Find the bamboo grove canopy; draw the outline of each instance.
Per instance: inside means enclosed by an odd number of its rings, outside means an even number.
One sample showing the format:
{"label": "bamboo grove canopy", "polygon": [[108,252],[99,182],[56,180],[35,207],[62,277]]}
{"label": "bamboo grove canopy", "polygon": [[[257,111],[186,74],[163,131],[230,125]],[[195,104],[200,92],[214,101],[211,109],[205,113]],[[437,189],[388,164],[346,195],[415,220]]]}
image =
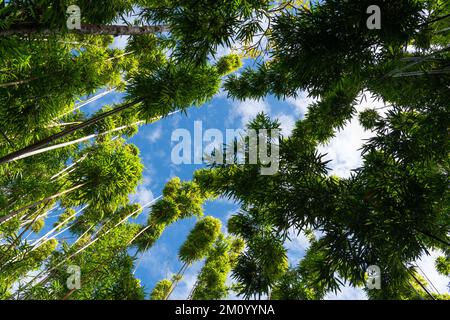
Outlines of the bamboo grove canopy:
{"label": "bamboo grove canopy", "polygon": [[[68,0],[0,1],[0,299],[169,299],[188,268],[195,262],[204,261],[188,299],[223,299],[233,292],[242,298],[319,299],[347,284],[364,288],[368,266],[378,265],[383,273],[381,290],[365,290],[369,299],[446,299],[450,296],[431,291],[429,281],[421,276],[414,262],[431,251],[441,252],[435,266],[442,275],[450,276],[449,198],[450,2],[442,0],[324,0],[305,5],[305,1],[225,0],[121,0],[77,1],[81,14],[81,30],[69,30],[66,25]],[[194,174],[191,182],[174,178],[167,182],[161,196],[141,205],[129,201],[144,176],[140,150],[127,141],[144,125],[150,125],[175,112],[188,113],[192,106],[200,107],[222,91],[237,101],[257,100],[272,96],[280,100],[296,98],[303,91],[313,98],[304,119],[298,119],[292,134],[274,141],[280,148],[280,170],[272,176],[261,175],[262,164],[212,164]],[[180,272],[146,289],[134,275],[139,257],[148,253],[168,227],[184,219],[194,219],[196,224],[179,250]],[[363,163],[346,178],[329,175],[329,164],[319,150],[355,117],[373,135],[361,148]],[[212,216],[204,217],[204,202],[227,196],[241,206],[224,225]],[[291,233],[306,235],[310,246],[296,266],[288,263],[287,241]],[[92,115],[82,107],[114,91],[125,96],[122,103],[103,106]],[[280,122],[262,113],[247,124],[248,130],[280,129]],[[66,288],[67,267],[78,265],[83,276],[80,290]],[[367,29],[368,6],[379,5],[382,15],[382,29]],[[370,108],[358,113],[359,98],[369,96],[386,104],[386,109]],[[126,47],[122,49],[112,47],[114,36],[129,35]],[[148,209],[145,223],[139,225],[134,219]],[[227,56],[217,56],[223,48],[232,52]],[[256,62],[243,67],[243,60]]]}

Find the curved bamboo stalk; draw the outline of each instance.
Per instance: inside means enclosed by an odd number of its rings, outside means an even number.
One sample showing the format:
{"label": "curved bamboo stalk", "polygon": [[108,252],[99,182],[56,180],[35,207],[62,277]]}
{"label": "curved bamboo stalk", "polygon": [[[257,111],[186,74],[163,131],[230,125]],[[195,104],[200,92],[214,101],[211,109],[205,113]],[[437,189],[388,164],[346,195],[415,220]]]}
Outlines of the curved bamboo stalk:
{"label": "curved bamboo stalk", "polygon": [[[118,254],[123,249],[128,247],[131,244],[141,235],[153,225],[149,225],[142,229],[139,233],[138,233],[129,241],[127,243],[124,247],[124,248],[120,248],[114,251],[113,254],[104,262],[107,262],[114,258],[114,256]],[[104,263],[102,263],[95,269],[88,274],[84,276],[85,280],[81,283],[85,283],[88,278],[92,275],[95,274],[103,267]],[[67,300],[75,291],[75,289],[71,289],[62,299],[63,300]],[[161,195],[160,197],[157,198],[161,198]]]}
{"label": "curved bamboo stalk", "polygon": [[67,190],[63,191],[51,196],[44,199],[25,206],[19,209],[14,211],[7,215],[2,217],[0,217],[0,225],[4,224],[5,223],[13,218],[22,212],[28,209],[36,206],[44,202],[52,200],[57,198],[63,195],[74,191],[82,187],[88,183],[83,183],[78,185]]}
{"label": "curved bamboo stalk", "polygon": [[[145,204],[140,208],[134,211],[128,215],[111,228],[107,230],[107,231],[83,246],[78,250],[58,263],[49,270],[43,270],[38,274],[30,281],[27,284],[22,290],[23,291],[29,286],[37,279],[44,274],[47,273],[47,274],[37,285],[46,283],[49,280],[52,273],[54,271],[60,266],[67,261],[82,252],[100,239],[106,235],[118,226],[127,220],[133,215],[147,207],[161,198],[163,196],[160,196]],[[146,230],[149,226],[145,228],[127,244],[127,247],[131,243]],[[108,221],[111,221],[111,217]],[[29,296],[25,296],[26,299]]]}
{"label": "curved bamboo stalk", "polygon": [[96,137],[105,135],[125,129],[133,126],[138,125],[145,123],[145,121],[139,121],[137,122],[132,124],[119,127],[102,133],[96,133],[82,138],[67,142],[40,149],[23,154],[12,159],[9,161],[15,161],[33,156],[39,154],[52,150],[53,150],[80,143],[91,139]]}
{"label": "curved bamboo stalk", "polygon": [[172,281],[172,282],[171,286],[164,300],[168,300],[173,292],[176,288],[178,284],[183,277],[187,269],[190,265],[189,263],[185,262],[182,266],[179,272],[173,277],[176,280]]}
{"label": "curved bamboo stalk", "polygon": [[98,100],[107,95],[110,93],[114,92],[116,89],[117,88],[112,88],[108,90],[98,94],[84,101],[79,104],[75,105],[73,109],[59,116],[52,120],[57,120],[81,108],[97,100]]}
{"label": "curved bamboo stalk", "polygon": [[141,98],[134,101],[127,103],[116,108],[98,115],[86,121],[81,124],[68,128],[60,132],[49,137],[43,139],[33,144],[0,158],[0,164],[3,164],[14,161],[21,158],[22,155],[26,154],[44,147],[49,144],[58,139],[90,126],[110,116],[121,112],[144,101],[144,98]]}
{"label": "curved bamboo stalk", "polygon": [[[146,123],[143,119],[132,124],[119,127],[102,133],[98,133],[87,136],[82,138],[67,142],[40,149],[26,153],[23,153],[20,155],[10,159],[5,162],[11,162],[26,158],[35,155],[43,153],[52,150],[57,149],[68,146],[86,141],[96,137],[105,135],[125,129],[133,126],[140,125]],[[166,115],[166,116],[170,116],[177,113],[181,112],[181,110],[177,110]],[[152,119],[154,121],[161,119],[164,116],[160,116]],[[0,164],[2,163],[0,158]]]}
{"label": "curved bamboo stalk", "polygon": [[[111,35],[115,36],[128,35],[139,35],[161,33],[171,31],[167,25],[145,26],[108,25],[82,24],[80,29],[69,30],[69,33],[92,35]],[[0,36],[7,37],[5,36],[20,35],[28,35],[36,33],[47,35],[58,33],[61,33],[61,30],[49,29],[43,29],[38,25],[31,26],[21,25],[17,25],[5,30],[0,30]]]}
{"label": "curved bamboo stalk", "polygon": [[[43,240],[48,240],[48,237],[54,232],[61,226],[63,225],[71,219],[76,216],[88,207],[88,205],[85,205],[85,206],[67,218],[63,221],[59,223],[53,228],[43,236],[37,240],[32,244],[33,247],[31,251],[35,250],[36,249],[44,243],[46,242],[38,243]],[[59,234],[62,233],[61,231]],[[71,227],[70,225],[69,228]],[[55,236],[58,234],[54,235]]]}

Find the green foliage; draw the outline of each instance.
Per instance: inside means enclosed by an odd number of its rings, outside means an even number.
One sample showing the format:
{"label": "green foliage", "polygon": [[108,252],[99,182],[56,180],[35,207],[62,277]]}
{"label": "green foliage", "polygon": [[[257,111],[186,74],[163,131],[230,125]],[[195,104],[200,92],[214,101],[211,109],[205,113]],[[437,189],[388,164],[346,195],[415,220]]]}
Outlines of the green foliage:
{"label": "green foliage", "polygon": [[150,121],[156,117],[164,116],[171,112],[178,110],[185,110],[194,105],[199,106],[210,100],[219,91],[220,85],[220,76],[215,67],[207,66],[203,66],[195,68],[185,65],[177,65],[169,64],[160,66],[155,70],[140,70],[140,74],[136,74],[127,88],[128,99],[132,100],[137,99],[144,99],[138,111],[142,119]]}
{"label": "green foliage", "polygon": [[190,60],[197,64],[205,63],[209,55],[214,55],[219,46],[231,47],[233,39],[244,42],[249,42],[255,34],[263,30],[262,20],[270,7],[270,1],[264,0],[175,0],[163,1],[141,0],[145,10],[141,15],[143,20],[149,22],[158,22],[169,26],[172,37],[176,39],[175,56],[181,60]]}
{"label": "green foliage", "polygon": [[[382,278],[382,290],[366,290],[369,299],[374,300],[429,300],[433,299],[423,288],[427,288],[427,283],[425,279],[420,276],[413,268],[407,268],[403,266],[400,266],[400,270],[396,270],[396,277],[394,278],[389,276],[385,279]],[[389,273],[391,276],[392,272]]]}
{"label": "green foliage", "polygon": [[[111,229],[109,233],[103,232],[103,236],[98,236],[97,241],[70,259],[61,264],[61,259],[70,256],[85,244],[81,244],[71,247],[63,243],[63,250],[54,254],[50,262],[50,267],[59,265],[46,282],[39,283],[30,290],[30,298],[41,299],[60,299],[64,297],[77,300],[93,299],[98,300],[139,300],[144,298],[144,291],[138,280],[133,276],[134,260],[126,251],[126,246],[139,231],[141,227],[137,224],[125,223]],[[82,284],[81,289],[71,292],[66,287],[68,265],[79,265],[82,276]]]}
{"label": "green foliage", "polygon": [[184,242],[179,251],[179,256],[180,260],[184,262],[189,264],[193,262],[201,259],[206,256],[220,233],[221,225],[221,221],[212,217],[205,217],[197,222],[197,223],[188,236],[187,240]]}
{"label": "green foliage", "polygon": [[375,128],[377,124],[380,120],[380,116],[376,110],[370,109],[366,109],[368,110],[365,110],[359,114],[359,121],[362,126],[367,130],[371,130]]}
{"label": "green foliage", "polygon": [[199,188],[195,183],[186,181],[182,182],[177,176],[168,182],[163,190],[164,201],[160,202],[168,201],[166,203],[171,206],[173,205],[173,209],[168,209],[167,212],[175,212],[174,217],[162,210],[157,209],[158,203],[154,207],[154,213],[153,217],[157,220],[155,222],[161,223],[161,219],[169,219],[168,224],[175,221],[171,219],[186,218],[193,216],[201,217],[203,214],[202,204],[207,198],[201,193]]}
{"label": "green foliage", "polygon": [[31,226],[31,230],[35,233],[39,233],[41,231],[45,224],[45,220],[41,218],[41,219],[36,220]]}
{"label": "green foliage", "polygon": [[[14,0],[5,8],[9,9],[0,11],[0,17],[6,21],[5,25],[3,29],[11,28],[22,25],[37,25],[39,29],[54,29],[62,32],[67,30],[66,25],[67,16],[66,11],[69,6],[74,3],[66,0],[56,1],[45,0],[33,1],[19,1]],[[82,23],[101,24],[107,24],[113,22],[118,16],[132,11],[132,7],[135,1],[127,0],[118,0],[108,1],[102,0],[94,2],[86,0],[79,0],[75,3],[80,7],[81,13]]]}
{"label": "green foliage", "polygon": [[163,199],[158,200],[151,208],[151,214],[149,215],[147,223],[149,228],[144,231],[142,236],[136,242],[139,250],[144,251],[152,246],[156,240],[160,237],[166,227],[174,223],[179,220],[188,218],[194,216],[201,217],[203,214],[202,204],[211,196],[202,192],[195,182],[182,181],[176,177],[167,182],[163,190]]}
{"label": "green foliage", "polygon": [[[367,266],[376,264],[382,268],[382,290],[367,291],[369,299],[448,299],[448,295],[428,294],[426,282],[410,264],[431,249],[445,252],[436,261],[436,270],[448,276],[449,170],[448,108],[449,22],[450,4],[441,0],[342,1],[330,0],[315,2],[310,9],[298,7],[298,2],[249,0],[150,0],[78,1],[84,24],[111,24],[138,6],[143,9],[137,23],[164,24],[171,30],[166,36],[144,35],[131,36],[125,51],[109,48],[114,38],[71,34],[65,31],[67,1],[15,1],[0,9],[0,31],[11,31],[26,27],[54,30],[53,34],[0,37],[0,158],[38,142],[61,143],[128,126],[111,134],[98,135],[93,142],[68,146],[0,166],[0,218],[19,212],[0,225],[0,299],[11,299],[13,286],[38,269],[47,277],[16,292],[20,298],[49,299],[144,299],[144,289],[133,275],[135,261],[129,254],[130,246],[146,252],[170,224],[185,218],[203,216],[202,204],[208,199],[222,196],[238,201],[243,209],[228,221],[228,231],[239,239],[220,236],[220,221],[211,217],[199,220],[178,253],[184,266],[179,275],[159,283],[151,294],[151,299],[166,299],[190,263],[207,258],[192,294],[193,299],[224,299],[230,289],[224,284],[231,270],[237,293],[247,299],[267,295],[274,299],[321,299],[330,291],[338,291],[344,283],[358,287],[364,286]],[[125,221],[128,216],[135,218],[143,209],[127,201],[141,180],[143,169],[137,148],[123,141],[137,132],[137,121],[153,122],[172,112],[204,104],[219,92],[222,78],[242,67],[241,55],[233,54],[220,58],[214,66],[208,63],[220,46],[230,48],[241,42],[245,53],[262,61],[226,78],[225,89],[233,99],[260,99],[270,95],[280,98],[295,98],[302,89],[317,100],[309,106],[306,117],[296,123],[292,136],[280,138],[280,171],[272,176],[260,176],[260,165],[216,164],[197,172],[192,183],[173,178],[163,189],[163,198],[153,205],[146,226]],[[346,178],[330,176],[328,164],[318,150],[351,120],[360,93],[368,93],[389,104],[389,108],[365,110],[359,114],[359,122],[374,135],[362,146],[363,163]],[[117,106],[104,106],[90,118],[81,111],[72,112],[75,100],[112,87],[126,91],[127,102]],[[45,236],[32,246],[23,240],[27,230],[38,233],[46,222],[48,211],[61,205],[57,231],[70,223],[70,233],[80,236],[74,245]],[[285,244],[290,231],[309,233],[310,247],[297,267],[288,267]],[[79,291],[66,291],[67,265],[80,265],[84,281]],[[366,29],[367,6],[377,4],[382,10],[382,29]],[[247,129],[280,128],[280,123],[260,113]],[[60,132],[80,121],[81,127],[65,133]],[[81,206],[85,207],[76,219],[70,218]],[[311,233],[319,229],[318,239]]]}
{"label": "green foliage", "polygon": [[[320,299],[329,291],[338,291],[345,281],[356,287],[364,285],[364,272],[369,265],[380,265],[385,279],[381,291],[370,298],[399,299],[416,299],[418,294],[412,294],[410,283],[415,281],[405,267],[432,248],[446,249],[448,245],[448,182],[448,106],[449,96],[443,85],[448,82],[448,74],[441,72],[448,61],[448,53],[439,47],[437,37],[428,37],[438,46],[433,49],[424,45],[413,52],[407,51],[405,45],[419,43],[420,31],[425,28],[423,10],[437,5],[436,1],[382,1],[375,3],[360,1],[329,1],[316,2],[310,10],[300,10],[295,14],[279,14],[269,37],[273,49],[269,60],[256,67],[248,67],[239,75],[232,75],[226,80],[225,88],[232,97],[239,99],[259,99],[271,94],[281,98],[296,97],[300,89],[319,99],[310,105],[305,119],[298,121],[292,135],[280,141],[280,171],[271,177],[262,177],[252,165],[221,165],[197,172],[194,179],[203,190],[238,201],[243,211],[229,220],[229,232],[245,238],[248,249],[239,259],[233,273],[240,293],[246,297],[266,295],[272,287],[276,298]],[[360,113],[360,122],[374,133],[374,137],[366,141],[361,150],[365,162],[348,177],[337,179],[329,175],[327,163],[316,148],[329,141],[355,114],[356,98],[368,89],[375,99],[381,99],[390,105],[385,111],[371,110]],[[321,231],[321,238],[315,241],[298,267],[285,274],[282,262],[275,264],[281,268],[264,270],[264,261],[277,261],[272,252],[282,257],[284,239],[292,228],[298,232],[312,229]],[[387,27],[380,30],[368,30],[365,26],[367,15],[365,11],[369,4],[379,4]],[[449,12],[442,8],[430,12],[430,17]],[[277,246],[270,250],[261,250],[271,246]]]}
{"label": "green foliage", "polygon": [[241,68],[242,66],[242,62],[240,56],[236,54],[230,54],[219,59],[219,60],[216,64],[216,66],[217,70],[220,75],[227,75]]}
{"label": "green foliage", "polygon": [[126,52],[133,52],[132,56],[137,59],[127,59],[130,63],[126,77],[129,79],[139,75],[141,69],[148,70],[156,70],[158,67],[167,63],[167,58],[163,51],[164,45],[155,35],[141,35],[137,36],[131,36],[127,43]]}
{"label": "green foliage", "polygon": [[36,263],[36,265],[49,256],[51,252],[53,252],[56,248],[59,242],[55,239],[50,239],[42,245],[40,247],[33,251],[29,258],[31,260]]}
{"label": "green foliage", "polygon": [[255,236],[247,243],[248,249],[238,257],[236,264],[233,270],[233,277],[237,282],[237,286],[238,294],[248,299],[254,296],[260,297],[264,294],[268,294],[270,289],[274,284],[286,271],[288,267],[288,263],[286,251],[281,241],[275,238],[266,236]]}
{"label": "green foliage", "polygon": [[76,185],[85,183],[84,187],[69,194],[65,198],[65,205],[75,206],[85,202],[90,202],[91,208],[96,208],[114,211],[121,205],[128,203],[128,195],[133,192],[141,180],[142,174],[143,166],[139,157],[139,151],[135,146],[125,144],[119,139],[113,142],[95,145],[84,151],[90,154],[85,160],[78,164],[74,173],[70,178],[73,184]]}
{"label": "green foliage", "polygon": [[446,276],[449,276],[450,274],[450,259],[447,255],[447,257],[443,256],[441,256],[437,258],[435,262],[436,266],[436,270],[440,273]]}
{"label": "green foliage", "polygon": [[156,241],[160,238],[165,229],[165,225],[155,225],[150,228],[149,228],[144,231],[144,228],[142,234],[134,243],[137,247],[139,251],[144,252],[145,252],[150,248],[151,248]]}
{"label": "green foliage", "polygon": [[316,294],[315,290],[307,285],[303,280],[299,270],[295,269],[289,269],[278,281],[275,285],[271,293],[270,298],[274,300],[319,300],[323,298],[323,296]]}
{"label": "green foliage", "polygon": [[[11,285],[38,267],[51,271],[47,280],[24,290],[23,296],[50,299],[69,297],[73,299],[139,299],[143,297],[143,289],[131,273],[134,262],[125,251],[127,246],[135,245],[143,251],[159,238],[166,226],[179,219],[203,215],[202,204],[211,194],[203,191],[193,182],[179,182],[174,191],[169,184],[162,200],[154,204],[147,226],[122,224],[129,215],[135,218],[142,211],[138,205],[128,205],[128,198],[141,180],[143,169],[137,148],[110,134],[101,134],[93,142],[57,149],[0,167],[0,217],[5,217],[16,211],[20,213],[0,226],[0,233],[5,242],[0,251],[2,275],[1,297],[8,296]],[[132,36],[125,51],[110,48],[113,38],[65,33],[67,1],[51,2],[45,0],[31,3],[15,1],[0,11],[0,30],[13,31],[28,26],[37,31],[47,29],[54,30],[55,34],[42,35],[38,33],[10,38],[0,37],[0,106],[1,124],[0,156],[7,155],[44,139],[57,144],[127,126],[113,135],[129,137],[137,132],[137,126],[128,126],[140,120],[154,121],[172,111],[185,110],[192,105],[200,105],[209,100],[218,92],[222,76],[240,67],[241,63],[236,55],[221,59],[219,71],[215,66],[203,65],[196,66],[166,58],[170,42],[152,35]],[[55,205],[64,208],[54,226],[54,233],[70,225],[69,231],[78,236],[77,243],[71,246],[64,242],[57,251],[55,240],[42,237],[36,249],[21,243],[25,218],[30,219],[47,213]],[[103,88],[124,89],[124,81],[128,82],[128,98],[143,101],[119,112],[120,106],[105,106],[89,119],[80,111],[72,112],[75,100],[92,94]],[[106,5],[102,2],[78,2],[82,12],[82,23],[109,24],[131,11],[139,1],[119,0],[110,2]],[[85,281],[83,289],[74,293],[65,292],[65,266],[70,263],[81,266]],[[44,224],[44,218],[24,226],[38,233]],[[84,127],[60,135],[62,130],[81,122]],[[74,209],[84,207],[76,219]],[[112,114],[103,118],[105,112]]]}
{"label": "green foliage", "polygon": [[229,289],[226,285],[227,277],[235,263],[236,258],[242,251],[244,249],[242,240],[238,239],[219,237],[210,251],[203,267],[198,276],[197,283],[193,290],[191,299],[196,300],[208,300],[223,299],[227,296]]}
{"label": "green foliage", "polygon": [[[357,81],[368,73],[372,66],[380,61],[394,57],[402,51],[405,43],[411,40],[422,20],[421,12],[424,6],[419,1],[411,0],[380,1],[376,2],[353,0],[349,1],[329,0],[314,4],[311,10],[299,9],[296,14],[284,13],[275,17],[269,39],[275,49],[271,53],[271,60],[255,70],[247,68],[240,77],[232,76],[227,82],[226,86],[232,96],[240,99],[262,97],[269,93],[279,97],[288,96],[295,96],[298,89],[307,90],[315,96],[319,96],[331,89],[343,78],[350,76]],[[379,30],[369,30],[366,26],[367,15],[366,11],[369,6],[374,4],[379,5],[383,14],[383,27]]]}
{"label": "green foliage", "polygon": [[150,295],[150,300],[165,300],[167,296],[168,295],[173,283],[171,280],[170,280],[165,279],[158,282],[153,290]]}
{"label": "green foliage", "polygon": [[100,44],[101,38],[88,39],[75,46],[67,44],[77,40],[72,38],[61,40],[51,38],[46,41],[28,41],[17,46],[27,54],[4,56],[0,63],[0,67],[3,71],[0,77],[0,107],[1,124],[4,131],[11,135],[20,133],[15,144],[28,143],[34,138],[48,135],[48,125],[57,121],[54,119],[67,111],[73,109],[73,101],[81,96],[91,94],[103,86],[118,86],[121,82],[120,76],[123,71],[123,63],[114,59],[122,53],[107,48],[108,43]]}
{"label": "green foliage", "polygon": [[58,227],[57,230],[62,230],[66,225],[72,221],[74,221],[76,217],[75,216],[76,213],[74,209],[70,208],[68,209],[66,209],[63,213],[58,216],[58,219],[56,223],[55,221],[54,227]]}
{"label": "green foliage", "polygon": [[121,220],[131,215],[131,219],[135,219],[139,217],[143,210],[142,206],[138,203],[133,203],[135,204],[128,204],[119,209],[115,214],[116,218],[116,220]]}

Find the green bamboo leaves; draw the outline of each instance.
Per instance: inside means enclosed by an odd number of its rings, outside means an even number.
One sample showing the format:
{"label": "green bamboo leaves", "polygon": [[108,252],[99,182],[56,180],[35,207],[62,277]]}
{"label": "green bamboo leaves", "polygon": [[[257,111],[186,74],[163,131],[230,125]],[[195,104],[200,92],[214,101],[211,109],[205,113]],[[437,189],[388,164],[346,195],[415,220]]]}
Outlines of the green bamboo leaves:
{"label": "green bamboo leaves", "polygon": [[76,216],[75,218],[76,213],[74,209],[70,208],[66,210],[60,215],[59,214],[58,221],[53,225],[58,229],[56,230],[60,230],[63,228],[72,221],[75,220]]}
{"label": "green bamboo leaves", "polygon": [[159,2],[145,1],[145,8],[141,14],[142,20],[149,22],[153,21],[168,25],[173,36],[177,40],[175,48],[175,56],[180,60],[190,60],[197,64],[201,64],[207,61],[209,55],[215,55],[218,46],[231,47],[234,40],[247,43],[258,33],[264,31],[262,19],[270,15],[271,1],[241,0],[223,0],[177,1]]}
{"label": "green bamboo leaves", "polygon": [[179,258],[182,262],[190,264],[195,261],[199,260],[205,257],[208,253],[212,245],[219,235],[220,234],[221,224],[220,220],[216,219],[212,217],[206,217],[199,221],[195,226],[188,236],[187,240],[185,242],[181,247],[179,251]]}
{"label": "green bamboo leaves", "polygon": [[172,281],[165,279],[158,282],[155,287],[152,291],[150,295],[150,299],[153,300],[163,300],[168,296],[172,286]]}
{"label": "green bamboo leaves", "polygon": [[179,282],[188,268],[191,264],[204,258],[209,254],[215,242],[221,234],[221,223],[218,219],[208,216],[198,221],[194,227],[190,232],[187,238],[180,248],[178,255],[179,259],[183,264],[179,272],[173,276],[172,280],[163,280],[158,283],[151,294],[151,299],[156,300],[167,300],[173,292]]}
{"label": "green bamboo leaves", "polygon": [[441,274],[448,276],[450,275],[450,258],[447,256],[441,256],[437,258],[435,262],[436,268]]}
{"label": "green bamboo leaves", "polygon": [[163,199],[159,200],[152,206],[146,229],[142,236],[136,242],[140,251],[144,251],[152,246],[155,241],[160,237],[166,227],[180,220],[195,216],[200,218],[203,214],[203,210],[202,205],[209,197],[200,191],[200,188],[193,182],[182,182],[177,176],[166,183],[163,193]]}
{"label": "green bamboo leaves", "polygon": [[89,202],[91,207],[113,211],[117,209],[119,205],[125,205],[128,201],[128,195],[133,193],[141,179],[143,168],[139,155],[139,151],[135,146],[125,144],[119,139],[113,142],[93,146],[86,151],[88,154],[87,158],[79,164],[70,179],[73,184],[84,184],[83,188],[68,195],[65,199],[65,205],[74,206]]}
{"label": "green bamboo leaves", "polygon": [[192,290],[191,299],[194,300],[208,300],[225,299],[228,295],[230,289],[226,284],[227,278],[231,270],[235,265],[238,256],[244,249],[244,241],[237,238],[219,236],[213,247],[210,251],[203,267],[198,275],[197,282]]}
{"label": "green bamboo leaves", "polygon": [[[449,7],[443,0],[381,0],[382,29],[366,29],[368,0],[317,0],[310,8],[298,6],[299,1],[223,0],[146,0],[78,1],[84,24],[98,24],[84,29],[92,35],[69,34],[65,28],[66,1],[14,1],[0,10],[0,255],[0,299],[13,298],[11,290],[33,270],[40,270],[32,281],[16,290],[14,297],[53,299],[144,299],[144,289],[134,275],[137,265],[129,253],[146,254],[169,226],[189,217],[199,219],[178,252],[182,269],[172,278],[158,283],[149,298],[159,301],[169,298],[191,264],[206,259],[189,299],[224,299],[231,289],[226,283],[230,273],[234,282],[232,290],[245,299],[266,296],[273,299],[323,299],[329,291],[338,291],[344,281],[362,288],[369,264],[382,268],[382,291],[368,292],[369,299],[446,298],[429,292],[427,286],[412,263],[431,249],[441,249],[444,255],[436,260],[436,270],[448,276],[449,174],[448,103],[449,99]],[[301,89],[317,100],[309,104],[305,117],[297,122],[291,136],[280,139],[280,173],[263,178],[256,167],[238,164],[215,166],[197,172],[192,183],[174,178],[165,185],[162,196],[143,206],[129,203],[129,197],[141,181],[143,168],[137,148],[123,140],[137,133],[138,126],[210,101],[219,92],[224,78],[228,96],[241,100],[266,98],[269,94],[279,98],[296,98]],[[346,176],[336,177],[329,173],[334,162],[326,161],[320,150],[355,117],[373,136],[362,144],[362,162]],[[213,217],[203,218],[203,202],[221,195],[241,203],[241,211],[228,220],[229,237],[220,234],[221,222]],[[288,266],[286,243],[291,233],[320,231],[296,267]],[[126,102],[99,108],[91,115],[80,108],[109,92],[125,90]],[[137,33],[130,38],[125,50],[111,49],[113,37],[92,34],[134,29]],[[76,291],[65,287],[68,265],[79,265],[83,274],[82,290]],[[106,26],[139,7],[137,24],[146,24],[146,28]],[[281,127],[278,121],[260,113],[247,127],[256,130]],[[357,104],[370,103],[369,96],[388,105],[357,113]],[[235,75],[246,53],[261,60]],[[129,221],[151,205],[151,211],[144,225]],[[234,53],[211,63],[220,45]],[[50,231],[40,234],[51,217],[57,221]]]}
{"label": "green bamboo leaves", "polygon": [[[1,123],[3,130],[10,135],[20,134],[20,139],[16,138],[15,144],[27,143],[32,139],[29,139],[23,129],[25,127],[38,131],[40,136],[51,130],[46,129],[59,115],[73,108],[73,101],[81,96],[91,94],[103,86],[115,87],[121,84],[121,73],[125,71],[122,62],[123,58],[119,58],[114,62],[114,56],[119,56],[122,52],[115,50],[107,49],[109,42],[101,43],[95,39],[82,42],[74,47],[56,39],[49,39],[49,41],[41,42],[36,41],[24,44],[22,48],[28,54],[29,63],[25,66],[17,66],[11,61],[19,57],[5,57],[0,61],[0,66],[5,72],[5,76],[0,77],[0,86],[1,120],[9,119]],[[78,39],[67,39],[67,42],[74,42]]]}
{"label": "green bamboo leaves", "polygon": [[185,110],[193,105],[199,106],[210,100],[219,90],[221,82],[220,76],[215,68],[211,66],[192,67],[188,65],[177,65],[169,64],[158,67],[155,71],[147,72],[142,69],[140,74],[134,76],[133,81],[127,88],[128,100],[145,99],[138,109],[141,115],[142,119],[149,121],[159,116],[164,116],[171,112],[178,110]]}
{"label": "green bamboo leaves", "polygon": [[234,72],[242,67],[242,63],[241,58],[238,54],[231,54],[220,58],[216,65],[216,66],[218,73],[222,75],[227,75]]}

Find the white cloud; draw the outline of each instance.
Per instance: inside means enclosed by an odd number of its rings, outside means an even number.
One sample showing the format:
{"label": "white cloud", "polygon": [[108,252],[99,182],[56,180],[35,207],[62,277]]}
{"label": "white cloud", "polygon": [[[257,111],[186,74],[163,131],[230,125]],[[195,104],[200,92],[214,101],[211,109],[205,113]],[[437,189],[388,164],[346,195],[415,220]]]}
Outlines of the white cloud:
{"label": "white cloud", "polygon": [[356,288],[349,285],[340,288],[340,292],[336,294],[333,292],[327,294],[324,298],[326,300],[366,300],[368,299],[366,294],[362,288]]}
{"label": "white cloud", "polygon": [[169,178],[166,180],[170,180],[172,178],[176,177],[180,174],[181,170],[182,170],[180,165],[176,165],[172,163],[170,165],[170,169]]}
{"label": "white cloud", "polygon": [[299,92],[297,97],[296,98],[290,97],[287,98],[286,101],[290,106],[294,107],[295,114],[303,118],[307,112],[309,105],[313,103],[313,102],[317,100],[309,97],[308,96],[307,92],[301,91],[303,92]]}
{"label": "white cloud", "polygon": [[144,176],[144,180],[142,184],[137,187],[136,192],[136,193],[130,196],[130,201],[135,202],[137,202],[142,205],[146,204],[153,200],[154,200],[154,196],[151,190],[150,189],[151,180],[149,176]]}
{"label": "white cloud", "polygon": [[331,173],[345,178],[350,176],[351,170],[361,166],[362,162],[361,151],[359,150],[365,142],[362,140],[370,138],[373,134],[369,131],[365,131],[363,127],[360,125],[356,116],[350,122],[343,130],[338,132],[332,140],[326,145],[322,145],[318,148],[320,153],[327,154],[324,158],[324,160],[332,160],[329,164],[331,169]]}
{"label": "white cloud", "polygon": [[160,125],[158,125],[155,129],[151,130],[151,132],[146,136],[147,140],[151,143],[154,143],[159,140],[162,136],[162,126]]}
{"label": "white cloud", "polygon": [[222,57],[231,54],[232,50],[227,46],[220,45],[222,46],[218,46],[218,47],[215,54],[215,60],[217,61]]}
{"label": "white cloud", "polygon": [[[324,160],[332,160],[329,164],[331,168],[331,173],[343,177],[349,177],[352,169],[355,169],[362,165],[361,148],[367,139],[374,136],[374,132],[366,131],[360,124],[358,118],[358,114],[356,114],[344,128],[344,129],[336,133],[335,137],[327,144],[319,146],[319,152],[328,155],[324,157]],[[356,107],[357,112],[359,112],[369,108],[380,108],[385,106],[384,102],[373,99],[370,92],[363,92],[368,100],[364,100],[359,104]],[[361,96],[356,99],[361,100]]]}
{"label": "white cloud", "polygon": [[309,241],[303,232],[298,235],[294,228],[289,229],[289,236],[290,240],[285,241],[285,248],[287,249],[289,262],[293,267],[297,266],[299,262],[304,256],[306,251],[310,245]]}
{"label": "white cloud", "polygon": [[109,46],[112,48],[123,49],[121,50],[125,49],[126,46],[128,42],[129,36],[118,36],[114,38],[114,42]]}
{"label": "white cloud", "polygon": [[234,103],[233,102],[233,107],[230,116],[230,120],[240,119],[243,128],[251,120],[256,117],[256,115],[262,112],[269,114],[270,112],[270,108],[269,104],[265,101],[261,100],[253,100],[250,99]]}
{"label": "white cloud", "polygon": [[171,273],[170,270],[170,263],[173,259],[173,254],[169,247],[164,243],[157,241],[147,252],[141,253],[139,258],[140,262],[139,268],[142,268],[147,274],[151,274],[153,277],[161,279],[168,278]]}
{"label": "white cloud", "polygon": [[273,117],[276,118],[277,118],[280,123],[281,123],[282,135],[286,137],[286,136],[290,136],[295,126],[296,121],[293,116],[286,114],[281,113]]}

